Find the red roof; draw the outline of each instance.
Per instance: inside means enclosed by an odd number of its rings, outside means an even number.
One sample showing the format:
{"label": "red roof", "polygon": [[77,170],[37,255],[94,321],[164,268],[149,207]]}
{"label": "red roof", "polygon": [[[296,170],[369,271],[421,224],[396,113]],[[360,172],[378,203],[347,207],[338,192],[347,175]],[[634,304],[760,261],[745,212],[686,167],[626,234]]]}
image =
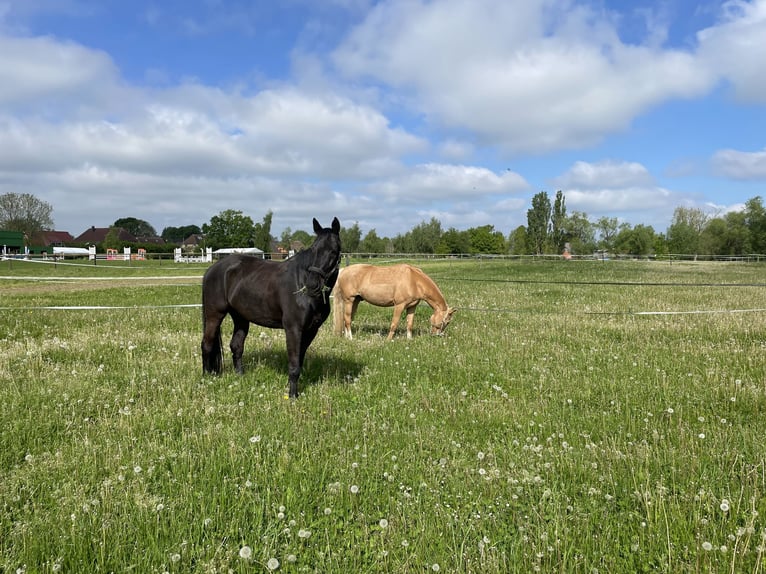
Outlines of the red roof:
{"label": "red roof", "polygon": [[[104,241],[111,228],[103,228],[91,227],[74,239],[74,242],[79,243],[89,243],[91,244],[100,243]],[[123,228],[117,228],[118,240],[126,242],[136,242],[136,239],[133,235]]]}
{"label": "red roof", "polygon": [[68,231],[44,231],[42,234],[42,244],[47,247],[52,245],[63,246],[64,244],[73,242],[74,240],[73,236]]}

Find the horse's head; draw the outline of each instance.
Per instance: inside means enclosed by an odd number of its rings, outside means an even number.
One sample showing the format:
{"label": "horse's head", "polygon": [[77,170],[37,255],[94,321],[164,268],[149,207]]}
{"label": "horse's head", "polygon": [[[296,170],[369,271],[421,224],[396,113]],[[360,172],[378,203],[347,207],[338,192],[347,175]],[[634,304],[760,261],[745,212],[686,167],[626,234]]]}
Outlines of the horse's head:
{"label": "horse's head", "polygon": [[456,309],[448,306],[443,310],[436,310],[430,318],[431,328],[431,335],[442,335],[449,324]]}
{"label": "horse's head", "polygon": [[314,230],[317,236],[310,248],[312,254],[311,265],[308,269],[321,281],[318,288],[332,289],[336,280],[341,256],[340,225],[339,220],[335,216],[330,228],[322,228],[316,218],[313,219]]}

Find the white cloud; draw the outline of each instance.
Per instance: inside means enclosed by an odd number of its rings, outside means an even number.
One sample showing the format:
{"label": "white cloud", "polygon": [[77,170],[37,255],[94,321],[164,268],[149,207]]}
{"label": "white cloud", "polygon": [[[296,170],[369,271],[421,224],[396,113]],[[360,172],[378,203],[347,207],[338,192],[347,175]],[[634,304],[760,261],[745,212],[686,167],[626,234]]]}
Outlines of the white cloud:
{"label": "white cloud", "polygon": [[701,65],[712,67],[719,74],[728,79],[738,97],[749,102],[766,103],[766,76],[763,72],[763,60],[762,55],[766,53],[766,0],[729,0],[722,3],[721,20],[716,25],[701,31],[697,35]]}
{"label": "white cloud", "polygon": [[730,149],[717,150],[712,159],[713,168],[717,173],[736,180],[766,180],[766,149],[756,152],[747,152]]}
{"label": "white cloud", "polygon": [[607,135],[625,129],[635,117],[664,100],[695,97],[709,90],[716,77],[689,52],[621,43],[611,18],[582,5],[569,2],[510,0],[501,3],[490,0],[449,0],[433,3],[416,0],[393,0],[376,5],[366,20],[353,31],[333,56],[338,67],[349,76],[372,78],[387,85],[413,91],[420,111],[428,115],[432,122],[451,128],[472,130],[486,143],[495,143],[513,151],[545,151],[564,148],[578,148],[595,143]]}
{"label": "white cloud", "polygon": [[[61,112],[85,111],[92,107],[110,108],[110,99],[115,95],[118,73],[110,58],[104,53],[87,49],[76,44],[60,42],[50,38],[17,38],[0,35],[0,86],[0,105],[5,111],[16,110],[33,110],[39,114],[56,115]],[[126,89],[123,96],[129,96]]]}
{"label": "white cloud", "polygon": [[460,165],[430,163],[417,166],[399,178],[392,178],[382,183],[371,186],[376,192],[387,198],[407,203],[420,203],[430,201],[452,202],[463,201],[526,191],[529,186],[522,176],[514,172],[508,171],[498,174],[484,168]]}
{"label": "white cloud", "polygon": [[564,174],[552,180],[555,187],[560,188],[568,188],[575,187],[585,189],[597,189],[606,187],[613,188],[625,188],[635,186],[652,186],[655,180],[644,166],[635,162],[604,161],[596,163],[590,163],[582,161],[578,161]]}

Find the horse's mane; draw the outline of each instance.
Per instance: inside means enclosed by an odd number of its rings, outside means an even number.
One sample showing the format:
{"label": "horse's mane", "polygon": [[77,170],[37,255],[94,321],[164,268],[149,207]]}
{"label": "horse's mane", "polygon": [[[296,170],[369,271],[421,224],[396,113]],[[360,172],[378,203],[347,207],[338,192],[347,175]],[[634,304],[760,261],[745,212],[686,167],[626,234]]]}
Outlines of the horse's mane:
{"label": "horse's mane", "polygon": [[410,269],[417,272],[418,276],[425,280],[443,297],[443,295],[440,289],[434,280],[429,276],[420,268],[415,266],[409,265]]}

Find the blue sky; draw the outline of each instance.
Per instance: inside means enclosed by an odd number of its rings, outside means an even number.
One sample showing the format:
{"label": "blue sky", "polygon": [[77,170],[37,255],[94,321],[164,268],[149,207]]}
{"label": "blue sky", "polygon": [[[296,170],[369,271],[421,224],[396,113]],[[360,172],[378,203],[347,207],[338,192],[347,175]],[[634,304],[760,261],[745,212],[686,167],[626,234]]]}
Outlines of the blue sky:
{"label": "blue sky", "polygon": [[0,192],[31,193],[52,204],[55,228],[78,234],[91,225],[103,227],[124,216],[145,219],[160,232],[165,226],[201,225],[224,209],[237,209],[258,221],[271,209],[275,236],[285,228],[310,230],[313,216],[326,225],[336,215],[345,226],[358,222],[362,231],[392,237],[434,217],[448,230],[491,224],[505,234],[525,223],[532,196],[541,191],[565,193],[568,212],[585,212],[592,221],[605,216],[666,231],[676,207],[698,208],[713,216],[742,208],[745,200],[766,194],[766,73],[766,0],[692,1],[542,0],[328,0],[234,1],[0,0]]}

